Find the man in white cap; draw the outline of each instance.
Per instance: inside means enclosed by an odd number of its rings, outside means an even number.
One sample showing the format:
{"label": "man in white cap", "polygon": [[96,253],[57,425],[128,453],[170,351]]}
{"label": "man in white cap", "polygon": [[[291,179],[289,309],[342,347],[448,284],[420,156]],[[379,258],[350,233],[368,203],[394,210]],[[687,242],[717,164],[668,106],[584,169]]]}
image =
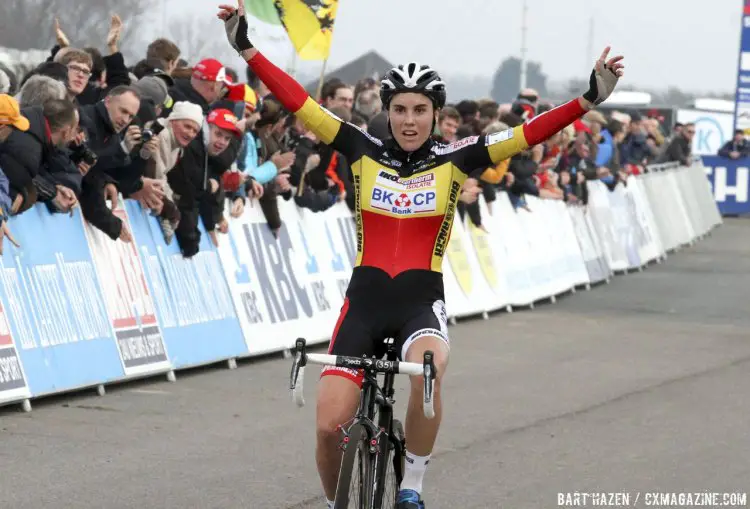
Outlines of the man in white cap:
{"label": "man in white cap", "polygon": [[[151,130],[158,133],[159,140],[158,148],[147,164],[145,172],[146,179],[155,179],[163,193],[161,198],[141,196],[141,204],[159,214],[166,242],[170,243],[179,220],[179,212],[175,203],[174,194],[168,183],[167,173],[172,170],[182,155],[183,149],[189,145],[201,131],[204,119],[200,106],[186,101],[175,102],[169,117],[159,119],[151,126]],[[133,198],[139,198],[138,193],[134,193]]]}

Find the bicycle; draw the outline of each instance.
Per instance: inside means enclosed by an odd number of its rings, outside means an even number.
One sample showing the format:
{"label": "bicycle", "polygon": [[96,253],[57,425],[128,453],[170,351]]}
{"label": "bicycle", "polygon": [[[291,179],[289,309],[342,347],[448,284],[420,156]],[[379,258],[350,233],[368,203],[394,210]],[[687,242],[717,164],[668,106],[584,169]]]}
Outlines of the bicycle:
{"label": "bicycle", "polygon": [[[424,377],[424,413],[428,419],[434,418],[433,390],[436,374],[433,351],[425,351],[422,364],[397,361],[398,354],[390,337],[385,359],[367,358],[306,353],[306,341],[302,338],[296,340],[294,360],[290,377],[290,388],[294,400],[300,408],[305,404],[303,395],[304,367],[309,363],[364,370],[364,378],[361,390],[359,407],[353,419],[336,427],[344,435],[339,448],[344,451],[338,480],[334,509],[393,509],[403,476],[406,450],[403,427],[400,421],[393,418],[394,390],[393,385],[396,373]],[[379,386],[377,378],[379,374],[384,374],[383,386]],[[352,498],[352,488],[356,490]],[[378,421],[375,425],[376,413]]]}

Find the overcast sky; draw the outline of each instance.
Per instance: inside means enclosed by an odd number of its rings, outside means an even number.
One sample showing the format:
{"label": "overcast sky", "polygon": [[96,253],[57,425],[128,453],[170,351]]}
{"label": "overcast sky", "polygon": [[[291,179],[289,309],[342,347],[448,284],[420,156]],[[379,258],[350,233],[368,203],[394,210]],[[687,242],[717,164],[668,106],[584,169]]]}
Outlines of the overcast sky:
{"label": "overcast sky", "polygon": [[[586,76],[602,47],[611,43],[614,52],[625,54],[626,82],[659,89],[674,86],[693,91],[732,91],[735,86],[742,4],[742,0],[637,0],[619,1],[575,0],[528,0],[528,59],[541,63],[543,71],[554,81]],[[521,54],[522,0],[340,0],[329,64],[331,70],[374,48],[393,63],[415,60],[425,62],[447,74],[492,75],[503,58]],[[190,10],[197,16],[212,16],[217,10],[218,0],[164,0],[170,2],[170,7],[183,12]],[[286,66],[290,59],[291,45],[265,38],[256,44],[277,64]],[[300,62],[300,68],[309,73],[320,69],[320,63]],[[593,54],[588,53],[590,20],[594,19]],[[267,27],[259,27],[262,33],[273,34]]]}

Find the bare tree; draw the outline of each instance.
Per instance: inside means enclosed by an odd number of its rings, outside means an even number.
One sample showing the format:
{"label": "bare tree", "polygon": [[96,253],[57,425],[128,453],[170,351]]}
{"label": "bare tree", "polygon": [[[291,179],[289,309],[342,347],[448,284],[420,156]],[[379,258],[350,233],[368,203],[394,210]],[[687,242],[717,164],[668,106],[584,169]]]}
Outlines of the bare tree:
{"label": "bare tree", "polygon": [[123,21],[125,27],[120,45],[124,47],[133,39],[139,20],[153,0],[1,0],[0,5],[0,46],[22,50],[50,48],[55,42],[54,19],[57,17],[63,30],[70,40],[72,46],[79,47],[91,46],[101,48],[105,46],[111,15],[117,13]]}
{"label": "bare tree", "polygon": [[223,36],[223,34],[219,32],[217,37],[216,20],[212,18],[200,17],[186,15],[170,21],[167,26],[167,34],[163,34],[180,46],[181,57],[193,64],[203,58],[209,57],[221,60],[233,57],[233,52]]}

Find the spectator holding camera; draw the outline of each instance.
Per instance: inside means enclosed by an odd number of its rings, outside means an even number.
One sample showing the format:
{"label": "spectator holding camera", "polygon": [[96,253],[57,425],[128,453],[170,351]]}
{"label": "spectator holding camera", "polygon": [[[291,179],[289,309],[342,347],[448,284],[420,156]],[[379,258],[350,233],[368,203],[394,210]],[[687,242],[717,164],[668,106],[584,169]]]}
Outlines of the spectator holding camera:
{"label": "spectator holding camera", "polygon": [[201,109],[198,105],[187,102],[176,102],[170,115],[165,119],[159,119],[150,127],[158,136],[158,144],[157,149],[146,165],[145,176],[150,179],[155,179],[163,193],[163,198],[154,200],[145,195],[142,199],[142,205],[159,215],[162,228],[167,245],[171,242],[180,217],[179,211],[175,202],[174,194],[168,183],[168,174],[176,165],[184,150],[199,135],[204,120]]}
{"label": "spectator holding camera", "polygon": [[78,139],[79,145],[89,149],[96,159],[93,168],[89,168],[84,178],[81,202],[84,217],[94,226],[100,229],[114,240],[118,238],[126,242],[132,241],[132,236],[120,219],[113,214],[106,204],[107,200],[111,201],[113,209],[117,207],[119,180],[126,181],[131,174],[142,172],[146,162],[156,150],[158,146],[158,137],[154,136],[147,141],[143,139],[141,128],[137,125],[131,125],[140,107],[140,95],[134,87],[120,86],[111,90],[104,100],[94,105],[84,107],[86,141]]}

